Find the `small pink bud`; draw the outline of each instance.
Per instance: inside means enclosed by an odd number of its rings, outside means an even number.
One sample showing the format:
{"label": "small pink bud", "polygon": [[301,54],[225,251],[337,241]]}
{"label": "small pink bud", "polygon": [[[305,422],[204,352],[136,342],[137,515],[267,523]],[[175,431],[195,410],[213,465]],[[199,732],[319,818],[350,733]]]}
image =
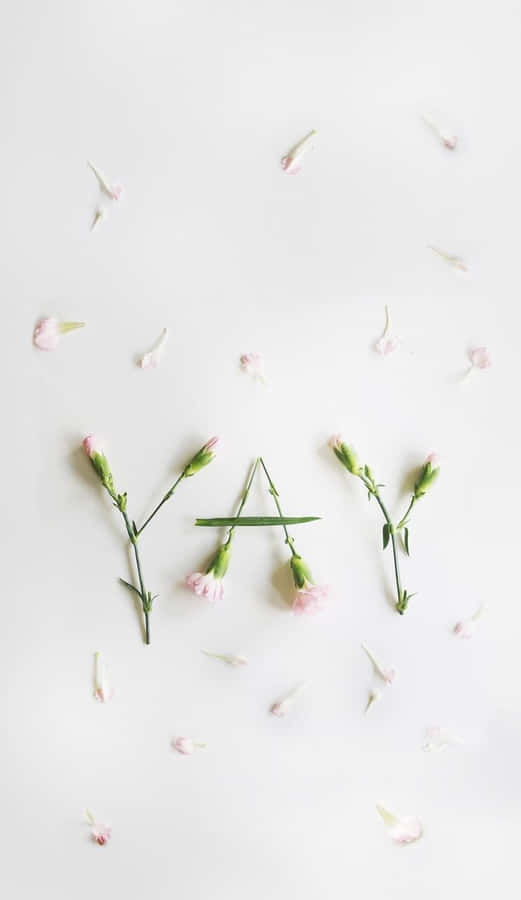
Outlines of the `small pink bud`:
{"label": "small pink bud", "polygon": [[91,827],[91,835],[93,839],[98,845],[103,846],[110,840],[112,833],[111,827],[105,824],[96,823],[94,816],[90,810],[86,810],[86,818]]}
{"label": "small pink bud", "polygon": [[91,434],[84,438],[82,445],[87,455],[91,458],[96,454],[100,455],[104,454],[104,450],[103,443],[100,437],[94,434]]}
{"label": "small pink bud", "polygon": [[198,749],[202,749],[206,747],[206,744],[187,737],[176,737],[173,742],[173,746],[176,751],[183,755],[191,755]]}
{"label": "small pink bud", "polygon": [[436,468],[440,465],[441,457],[439,453],[433,452],[427,457],[426,462],[430,464],[432,468]]}
{"label": "small pink bud", "polygon": [[335,434],[330,437],[328,441],[329,447],[334,450],[339,450],[341,446],[344,442],[343,438],[341,434]]}
{"label": "small pink bud", "polygon": [[59,343],[61,336],[71,331],[84,327],[85,323],[60,321],[51,317],[41,319],[36,325],[33,334],[33,342],[39,349],[47,351],[55,350]]}

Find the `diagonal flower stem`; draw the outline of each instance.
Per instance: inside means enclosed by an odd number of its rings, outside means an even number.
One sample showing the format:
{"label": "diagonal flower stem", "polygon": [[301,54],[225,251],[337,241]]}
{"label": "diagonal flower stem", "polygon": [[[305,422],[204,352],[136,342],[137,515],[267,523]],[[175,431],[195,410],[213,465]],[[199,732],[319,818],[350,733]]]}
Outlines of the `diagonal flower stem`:
{"label": "diagonal flower stem", "polygon": [[137,536],[134,532],[126,511],[120,508],[130,542],[133,548],[140,589],[140,595],[142,602],[145,630],[145,644],[150,645],[150,625],[149,621],[150,605],[149,596],[146,591],[142,572],[137,542]]}
{"label": "diagonal flower stem", "polygon": [[372,478],[370,480],[360,473],[359,476],[369,492],[374,496],[383,514],[388,527],[392,547],[397,597],[397,607],[400,611],[403,599],[403,593],[400,574],[396,541],[395,529],[386,507],[379,494],[378,486],[374,482]]}
{"label": "diagonal flower stem", "polygon": [[[259,458],[257,458],[254,463],[244,491],[240,501],[238,509],[235,518],[239,518],[248,498],[253,481],[256,474],[259,462]],[[230,545],[231,541],[236,525],[230,527],[224,546],[227,547]]]}
{"label": "diagonal flower stem", "polygon": [[136,538],[141,534],[163,505],[173,494],[180,483],[185,477],[185,471],[183,471],[172,486],[167,492],[162,499],[142,525],[137,531]]}
{"label": "diagonal flower stem", "polygon": [[[260,456],[260,462],[267,478],[270,488],[270,492],[272,495],[281,519],[283,515],[279,500],[279,496],[274,484],[263,460]],[[283,527],[285,535],[285,542],[289,547],[293,558],[297,554],[294,548],[294,540],[290,536],[287,529],[287,527],[284,523]]]}

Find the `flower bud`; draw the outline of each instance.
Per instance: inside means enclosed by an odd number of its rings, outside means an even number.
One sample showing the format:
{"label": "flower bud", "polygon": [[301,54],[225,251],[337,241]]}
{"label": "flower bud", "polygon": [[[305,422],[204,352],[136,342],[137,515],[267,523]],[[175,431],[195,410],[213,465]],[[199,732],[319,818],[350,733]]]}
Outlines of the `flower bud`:
{"label": "flower bud", "polygon": [[415,484],[414,491],[415,498],[418,499],[423,496],[432,485],[436,479],[439,473],[439,467],[435,467],[436,459],[435,454],[431,454],[424,465]]}
{"label": "flower bud", "polygon": [[90,434],[83,440],[82,445],[89,458],[94,469],[101,481],[103,485],[113,497],[115,493],[113,478],[107,459],[105,455],[103,446],[99,438],[95,435]]}
{"label": "flower bud", "polygon": [[301,557],[297,555],[293,555],[290,561],[290,565],[295,585],[298,590],[313,583],[311,572]]}
{"label": "flower bud", "polygon": [[218,445],[220,440],[218,437],[212,437],[195,455],[185,468],[184,473],[185,477],[190,477],[194,475],[211,462],[214,458],[216,454],[214,452]]}
{"label": "flower bud", "polygon": [[354,450],[345,443],[340,435],[333,435],[329,442],[331,448],[339,460],[350,473],[359,476],[362,472],[362,467]]}

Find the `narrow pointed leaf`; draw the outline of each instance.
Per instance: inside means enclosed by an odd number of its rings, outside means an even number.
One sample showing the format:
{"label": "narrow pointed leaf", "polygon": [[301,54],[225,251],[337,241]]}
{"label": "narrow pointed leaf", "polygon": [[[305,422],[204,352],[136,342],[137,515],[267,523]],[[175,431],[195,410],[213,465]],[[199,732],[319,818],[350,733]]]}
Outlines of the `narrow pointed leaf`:
{"label": "narrow pointed leaf", "polygon": [[234,527],[238,526],[242,527],[255,526],[277,526],[301,524],[319,520],[320,517],[311,516],[295,517],[262,516],[244,517],[232,517],[210,518],[206,519],[198,518],[195,522],[196,526],[209,527]]}
{"label": "narrow pointed leaf", "polygon": [[408,556],[410,555],[409,544],[409,530],[406,526],[404,529],[404,544],[405,550]]}
{"label": "narrow pointed leaf", "polygon": [[135,593],[142,599],[142,596],[139,590],[133,585],[125,580],[121,578],[118,580],[129,589]]}
{"label": "narrow pointed leaf", "polygon": [[382,532],[383,542],[383,549],[387,549],[386,548],[389,542],[390,536],[390,531],[388,523],[384,523]]}

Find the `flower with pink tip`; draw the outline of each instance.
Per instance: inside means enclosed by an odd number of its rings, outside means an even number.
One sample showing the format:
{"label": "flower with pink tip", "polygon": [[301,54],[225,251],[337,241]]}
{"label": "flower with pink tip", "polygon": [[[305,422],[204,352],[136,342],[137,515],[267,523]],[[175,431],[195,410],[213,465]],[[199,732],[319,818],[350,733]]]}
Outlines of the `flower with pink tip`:
{"label": "flower with pink tip", "polygon": [[392,684],[396,675],[396,669],[382,665],[376,658],[370,649],[362,642],[361,646],[373,665],[374,668],[377,673],[388,686]]}
{"label": "flower with pink tip", "polygon": [[104,824],[96,823],[95,819],[91,811],[87,809],[86,814],[87,820],[91,827],[91,836],[96,843],[101,846],[105,845],[110,839],[112,835],[112,830],[110,826]]}
{"label": "flower with pink tip", "polygon": [[436,468],[440,466],[441,458],[440,454],[435,452],[431,452],[428,456],[425,463],[430,463],[432,469]]}
{"label": "flower with pink tip", "polygon": [[104,447],[102,439],[97,435],[91,434],[86,436],[82,442],[82,446],[88,456],[92,459],[96,455],[100,455],[104,454]]}
{"label": "flower with pink tip", "polygon": [[150,350],[141,357],[139,361],[139,365],[141,369],[156,368],[159,366],[164,349],[168,336],[168,329],[165,328]]}
{"label": "flower with pink tip", "polygon": [[194,593],[211,603],[220,602],[224,596],[224,590],[222,582],[228,568],[231,550],[231,546],[228,541],[220,547],[205,573],[196,572],[185,577],[185,582],[186,586],[191,589]]}
{"label": "flower with pink tip", "polygon": [[123,187],[119,184],[111,184],[101,171],[89,161],[88,165],[96,177],[101,192],[103,193],[112,200],[116,201],[120,199],[123,192]]}
{"label": "flower with pink tip", "polygon": [[317,133],[316,130],[311,130],[304,138],[291,148],[291,149],[281,160],[281,168],[288,174],[296,174],[301,171],[302,165],[302,160],[305,154],[313,145],[313,140]]}
{"label": "flower with pink tip", "polygon": [[290,565],[296,589],[292,605],[292,611],[298,615],[313,615],[320,612],[329,596],[329,588],[326,586],[316,585],[313,580],[309,569],[301,557],[294,553],[290,561]]}
{"label": "flower with pink tip", "polygon": [[240,360],[241,369],[250,376],[263,382],[265,381],[265,367],[263,355],[252,352],[241,355]]}
{"label": "flower with pink tip", "polygon": [[293,705],[295,701],[304,688],[304,683],[300,683],[281,699],[275,702],[270,709],[271,714],[279,718],[285,717]]}
{"label": "flower with pink tip", "polygon": [[381,806],[377,805],[377,810],[387,828],[389,835],[394,842],[404,845],[412,843],[422,837],[423,833],[423,826],[420,820],[416,817],[398,817],[389,812]]}
{"label": "flower with pink tip", "polygon": [[194,456],[186,466],[183,472],[184,477],[191,477],[211,462],[212,462],[216,455],[216,451],[220,443],[220,437],[214,436],[206,442],[203,446]]}
{"label": "flower with pink tip", "polygon": [[94,653],[95,663],[94,688],[94,695],[96,699],[103,703],[107,702],[112,699],[114,695],[114,691],[109,681],[107,669],[101,659],[100,652]]}
{"label": "flower with pink tip", "polygon": [[450,150],[455,150],[457,146],[457,137],[446,130],[439,127],[430,117],[422,116],[422,118],[426,125],[431,128],[431,129],[438,138],[444,147]]}
{"label": "flower with pink tip", "polygon": [[188,737],[179,736],[175,738],[173,742],[173,746],[176,751],[183,755],[191,755],[198,749],[205,749],[206,744]]}
{"label": "flower with pink tip", "polygon": [[391,326],[390,313],[387,304],[385,307],[385,325],[381,336],[375,345],[375,349],[381,356],[386,356],[395,351],[399,346],[400,342],[398,338],[391,333]]}
{"label": "flower with pink tip", "polygon": [[473,636],[479,620],[483,614],[485,607],[481,605],[478,610],[470,617],[468,619],[457,622],[453,629],[453,633],[459,638],[468,639]]}
{"label": "flower with pink tip", "polygon": [[488,368],[492,365],[492,361],[488,349],[483,346],[474,348],[470,351],[469,356],[471,363],[471,370],[475,368],[477,369],[484,370]]}
{"label": "flower with pink tip", "polygon": [[55,318],[49,317],[39,320],[35,327],[33,335],[33,344],[42,350],[49,351],[55,350],[59,343],[61,336],[71,331],[84,327],[85,323],[60,321]]}

